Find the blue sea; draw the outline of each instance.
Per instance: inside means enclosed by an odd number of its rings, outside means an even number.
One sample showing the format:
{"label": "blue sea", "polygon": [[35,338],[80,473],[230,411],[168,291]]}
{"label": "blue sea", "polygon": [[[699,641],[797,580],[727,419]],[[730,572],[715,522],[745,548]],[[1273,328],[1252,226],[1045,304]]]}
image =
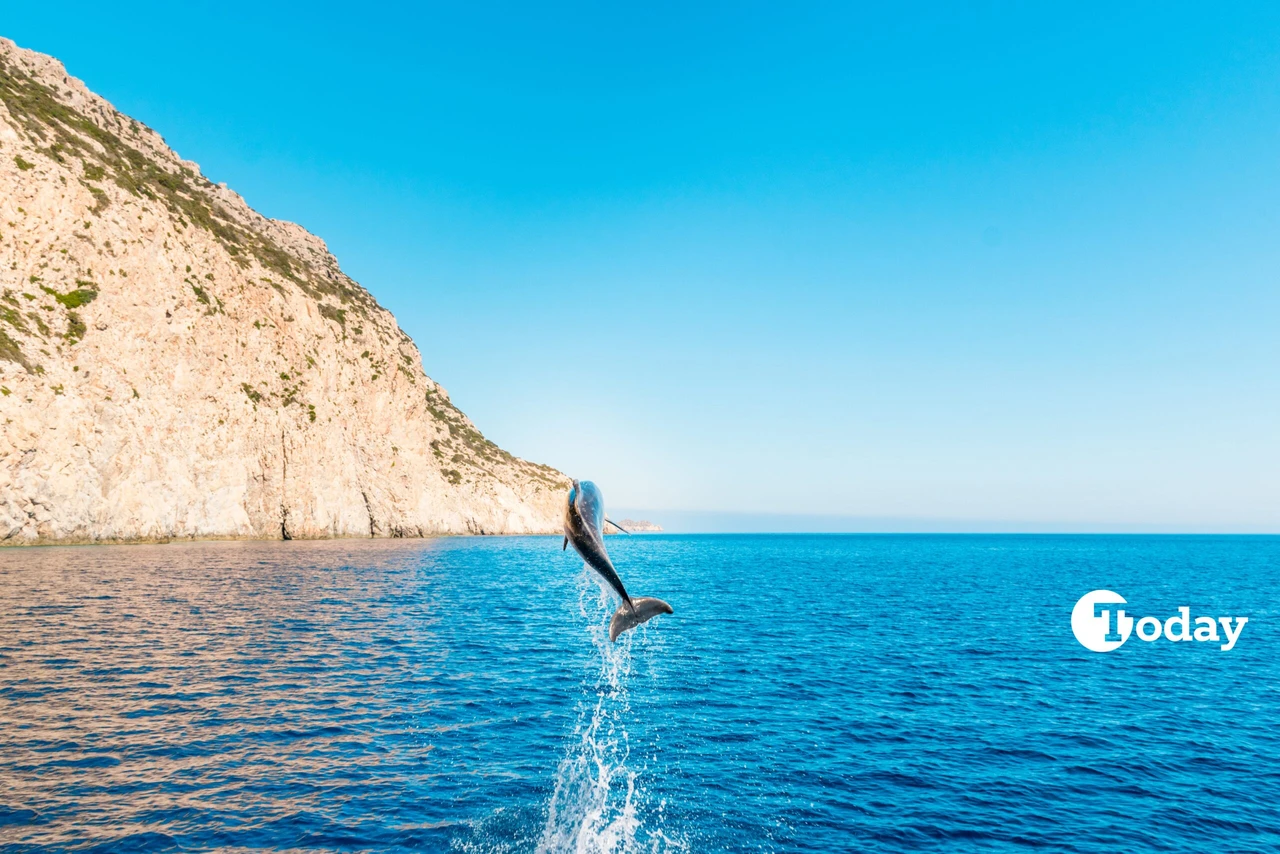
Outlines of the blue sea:
{"label": "blue sea", "polygon": [[[1277,851],[1280,838],[1280,538],[1154,536],[649,536],[609,538],[615,563],[633,595],[660,596],[675,609],[610,645],[604,631],[614,603],[576,556],[551,537],[41,548],[0,550],[0,850],[189,850],[525,852],[804,851]],[[1101,587],[1123,595],[1133,615],[1248,616],[1237,644],[1129,640],[1114,653],[1089,653],[1073,636],[1070,612],[1081,595]]]}

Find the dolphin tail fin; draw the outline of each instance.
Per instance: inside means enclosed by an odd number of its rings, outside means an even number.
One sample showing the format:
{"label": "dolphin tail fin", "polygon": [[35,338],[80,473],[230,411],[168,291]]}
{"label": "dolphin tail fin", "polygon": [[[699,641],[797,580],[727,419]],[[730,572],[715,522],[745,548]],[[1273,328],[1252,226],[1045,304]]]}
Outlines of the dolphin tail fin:
{"label": "dolphin tail fin", "polygon": [[610,621],[609,636],[611,641],[616,641],[619,635],[647,621],[660,614],[670,614],[674,611],[669,604],[659,599],[650,597],[639,597],[631,600],[630,604],[624,602],[615,613]]}

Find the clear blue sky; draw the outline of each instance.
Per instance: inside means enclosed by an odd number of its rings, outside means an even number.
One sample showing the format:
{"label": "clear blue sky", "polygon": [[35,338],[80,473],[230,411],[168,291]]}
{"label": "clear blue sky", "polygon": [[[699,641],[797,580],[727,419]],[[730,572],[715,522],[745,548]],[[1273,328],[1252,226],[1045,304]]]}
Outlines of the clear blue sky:
{"label": "clear blue sky", "polygon": [[891,4],[860,10],[849,4],[468,4],[62,3],[8,4],[0,31],[22,45],[59,56],[72,72],[268,215],[296,221],[325,238],[348,272],[393,311],[421,348],[427,369],[493,439],[514,452],[600,483],[611,506],[680,518],[724,519],[711,513],[777,514],[884,520],[883,527],[1280,531],[1280,8],[1277,4]]}

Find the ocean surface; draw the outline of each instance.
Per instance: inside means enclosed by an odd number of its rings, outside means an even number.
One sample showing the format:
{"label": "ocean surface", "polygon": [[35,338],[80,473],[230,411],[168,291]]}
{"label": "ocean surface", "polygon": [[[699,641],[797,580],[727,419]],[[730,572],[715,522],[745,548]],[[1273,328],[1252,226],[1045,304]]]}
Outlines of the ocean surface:
{"label": "ocean surface", "polygon": [[[0,850],[161,851],[186,850],[546,852],[703,851],[1278,851],[1280,837],[1280,537],[650,535],[608,539],[619,572],[633,594],[660,596],[676,609],[609,645],[604,630],[613,605],[573,552],[551,537],[41,548],[0,550]],[[1249,616],[1236,646],[1131,639],[1114,653],[1091,653],[1074,640],[1069,617],[1077,598],[1098,587],[1124,595],[1133,615]]]}

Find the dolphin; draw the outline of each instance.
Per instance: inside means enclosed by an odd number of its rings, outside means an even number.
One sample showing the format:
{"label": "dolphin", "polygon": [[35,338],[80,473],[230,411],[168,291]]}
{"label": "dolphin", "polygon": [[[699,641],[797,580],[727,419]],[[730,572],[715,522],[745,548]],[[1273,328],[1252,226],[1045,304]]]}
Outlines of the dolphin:
{"label": "dolphin", "polygon": [[602,494],[593,482],[574,480],[567,496],[564,518],[564,551],[571,542],[587,564],[599,574],[622,599],[622,603],[611,619],[609,631],[610,640],[615,641],[620,634],[645,622],[657,615],[674,613],[672,607],[662,600],[650,597],[633,598],[629,596],[605,549],[601,528],[605,522],[624,529],[604,517]]}

